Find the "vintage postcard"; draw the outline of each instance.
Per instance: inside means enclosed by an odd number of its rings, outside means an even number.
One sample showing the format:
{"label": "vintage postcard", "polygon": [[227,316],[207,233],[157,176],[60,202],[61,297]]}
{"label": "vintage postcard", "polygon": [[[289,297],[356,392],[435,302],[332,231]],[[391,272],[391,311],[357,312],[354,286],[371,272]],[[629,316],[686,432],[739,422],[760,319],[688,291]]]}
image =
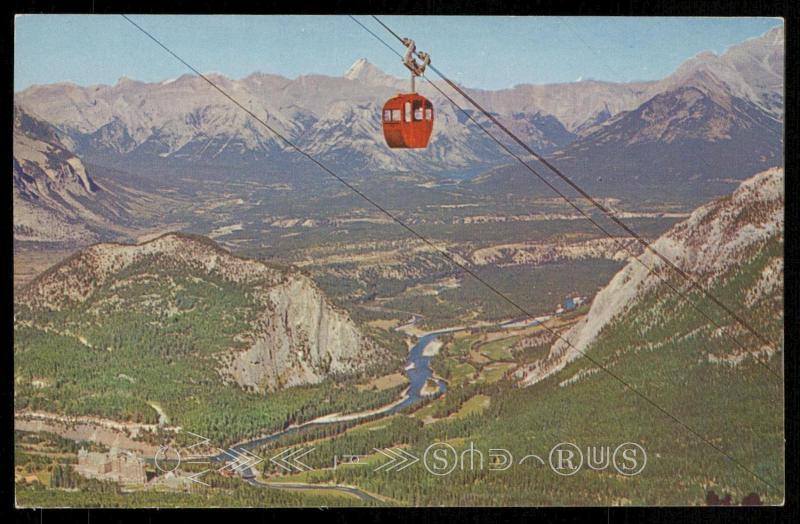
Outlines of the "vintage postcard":
{"label": "vintage postcard", "polygon": [[784,501],[784,20],[779,18],[415,16],[89,15],[27,14],[15,17],[13,128],[13,331],[14,473],[16,505],[22,508],[617,506],[783,505]]}

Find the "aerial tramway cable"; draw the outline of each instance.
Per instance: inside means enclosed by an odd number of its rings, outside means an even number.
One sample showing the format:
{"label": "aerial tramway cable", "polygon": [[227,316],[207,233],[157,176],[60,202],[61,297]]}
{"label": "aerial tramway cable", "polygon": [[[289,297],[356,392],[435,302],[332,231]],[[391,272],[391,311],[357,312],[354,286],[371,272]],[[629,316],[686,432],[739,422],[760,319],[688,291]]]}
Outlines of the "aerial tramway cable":
{"label": "aerial tramway cable", "polygon": [[[460,87],[449,79],[436,66],[430,65],[428,66],[444,81],[482,113],[515,142],[538,161],[548,168],[600,211],[608,218],[630,235],[647,250],[653,254],[685,280],[690,283],[689,290],[696,289],[708,298],[724,311],[734,320],[761,341],[764,345],[774,350],[773,343],[768,340],[746,321],[728,307],[690,275],[676,265],[620,219],[609,209],[603,205],[565,175],[556,167],[535,151],[506,127],[492,114],[484,108]],[[371,15],[377,22],[396,38],[402,42],[402,38],[376,16]],[[772,372],[777,375],[772,369],[768,368]]]}
{"label": "aerial tramway cable", "polygon": [[[291,141],[250,110],[164,44],[154,36],[123,13],[123,18],[150,39],[234,104],[245,112],[261,125],[293,149],[311,161],[327,173],[388,217],[434,250],[451,263],[469,275],[527,317],[532,317],[531,313],[491,285],[451,254],[438,246],[397,217]],[[573,345],[569,340],[542,322],[541,327],[566,344],[622,385],[664,415],[682,427],[692,435],[719,453],[732,463],[777,492],[781,491],[774,484],[743,464],[689,425],[671,413],[591,356]]]}
{"label": "aerial tramway cable", "polygon": [[[723,326],[716,321],[695,302],[666,278],[653,267],[648,265],[617,237],[610,232],[594,219],[590,215],[550,182],[546,178],[495,136],[484,126],[475,119],[473,115],[460,106],[456,101],[432,81],[426,77],[424,77],[434,89],[435,89],[494,141],[506,152],[518,161],[548,187],[564,200],[582,216],[600,230],[620,248],[626,252],[652,275],[657,278],[673,292],[686,301],[694,309],[721,331],[724,335],[741,349],[746,351],[747,347],[729,332],[730,326]],[[355,22],[383,44],[394,53],[400,56],[398,52],[372,31],[355,18],[350,16]],[[767,364],[757,357],[753,356],[754,360],[782,382],[783,376],[774,370]]]}

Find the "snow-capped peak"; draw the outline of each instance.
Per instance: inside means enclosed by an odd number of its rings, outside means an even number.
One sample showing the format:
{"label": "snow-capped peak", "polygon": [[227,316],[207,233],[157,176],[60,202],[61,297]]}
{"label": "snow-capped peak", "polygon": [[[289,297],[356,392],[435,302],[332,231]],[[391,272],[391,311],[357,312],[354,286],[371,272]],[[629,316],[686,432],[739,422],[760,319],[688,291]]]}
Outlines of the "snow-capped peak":
{"label": "snow-capped peak", "polygon": [[345,72],[344,77],[347,79],[373,85],[383,85],[395,83],[398,79],[388,75],[365,58],[360,58]]}
{"label": "snow-capped peak", "polygon": [[359,78],[364,71],[368,69],[371,65],[366,58],[361,58],[354,62],[351,66],[344,74],[345,78],[351,79],[355,79]]}

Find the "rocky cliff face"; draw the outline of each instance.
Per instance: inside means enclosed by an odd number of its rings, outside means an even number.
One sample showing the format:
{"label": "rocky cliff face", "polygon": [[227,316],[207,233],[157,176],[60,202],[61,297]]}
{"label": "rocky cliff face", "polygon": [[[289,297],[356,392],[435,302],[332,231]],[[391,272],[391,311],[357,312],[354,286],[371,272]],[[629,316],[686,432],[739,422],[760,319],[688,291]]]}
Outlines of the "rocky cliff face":
{"label": "rocky cliff face", "polygon": [[365,370],[380,361],[381,351],[363,336],[345,313],[331,307],[317,287],[306,277],[292,276],[288,280],[273,288],[265,296],[265,307],[253,326],[253,342],[247,350],[234,354],[228,359],[225,371],[241,386],[258,390],[317,383],[328,377],[348,376]]}
{"label": "rocky cliff face", "polygon": [[214,356],[219,363],[218,371],[224,380],[248,389],[258,391],[320,382],[327,378],[346,377],[367,372],[386,361],[389,353],[365,337],[346,312],[334,307],[312,280],[296,271],[271,267],[258,261],[238,258],[206,238],[177,234],[169,234],[139,245],[99,244],[86,249],[41,275],[19,292],[16,306],[26,308],[33,319],[47,311],[80,310],[96,317],[93,321],[101,324],[109,314],[123,310],[143,318],[162,318],[204,307],[202,301],[187,308],[176,295],[185,292],[186,281],[204,292],[192,292],[191,297],[203,296],[205,292],[225,294],[225,286],[231,284],[246,292],[247,301],[237,310],[223,312],[224,318],[216,318],[210,313],[203,315],[200,321],[239,326],[233,336],[239,344]]}
{"label": "rocky cliff face", "polygon": [[[784,173],[782,169],[771,169],[744,181],[732,195],[698,208],[687,220],[678,224],[653,243],[653,247],[700,283],[704,288],[713,290],[735,275],[768,241],[775,240],[782,242],[784,222]],[[570,344],[560,340],[553,345],[547,358],[519,372],[518,377],[524,385],[533,384],[561,370],[570,362],[580,357],[582,352],[591,350],[593,342],[607,330],[613,330],[613,323],[623,317],[639,317],[652,323],[660,320],[639,305],[656,290],[663,290],[664,296],[670,293],[659,277],[652,275],[645,266],[654,268],[657,274],[667,278],[681,289],[686,289],[687,283],[675,277],[673,271],[648,250],[638,257],[644,264],[631,260],[595,298],[588,314],[563,336]],[[743,301],[749,306],[782,297],[783,257],[771,257],[757,268],[759,274],[740,292]],[[720,313],[724,327],[733,328],[739,337],[744,333],[732,324],[733,320]],[[753,354],[768,351],[759,341],[750,341]],[[675,311],[663,312],[659,314],[672,315]],[[693,309],[688,314],[699,316]],[[709,311],[716,306],[708,305]]]}
{"label": "rocky cliff face", "polygon": [[81,160],[68,150],[52,126],[17,109],[14,116],[13,143],[13,201],[15,238],[19,240],[39,240],[44,238],[56,241],[73,240],[90,241],[97,238],[96,233],[87,226],[85,218],[91,218],[91,212],[81,200],[93,200],[100,189],[91,178]]}
{"label": "rocky cliff face", "polygon": [[145,188],[132,188],[133,180],[109,178],[107,169],[87,165],[75,151],[78,145],[66,134],[15,106],[13,134],[13,205],[14,237],[16,242],[58,245],[64,247],[84,246],[93,242],[125,238],[138,227],[146,227],[162,220],[164,208],[175,200]]}

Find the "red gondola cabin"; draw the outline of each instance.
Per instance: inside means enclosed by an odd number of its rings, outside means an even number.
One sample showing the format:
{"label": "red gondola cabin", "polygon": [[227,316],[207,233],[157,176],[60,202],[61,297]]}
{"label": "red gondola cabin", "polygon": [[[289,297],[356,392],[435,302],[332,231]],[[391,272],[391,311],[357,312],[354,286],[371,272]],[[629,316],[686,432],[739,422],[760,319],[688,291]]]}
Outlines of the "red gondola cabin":
{"label": "red gondola cabin", "polygon": [[433,128],[433,106],[426,98],[416,93],[407,94],[400,94],[387,101],[383,108],[383,128],[385,139],[390,148],[426,148]]}

